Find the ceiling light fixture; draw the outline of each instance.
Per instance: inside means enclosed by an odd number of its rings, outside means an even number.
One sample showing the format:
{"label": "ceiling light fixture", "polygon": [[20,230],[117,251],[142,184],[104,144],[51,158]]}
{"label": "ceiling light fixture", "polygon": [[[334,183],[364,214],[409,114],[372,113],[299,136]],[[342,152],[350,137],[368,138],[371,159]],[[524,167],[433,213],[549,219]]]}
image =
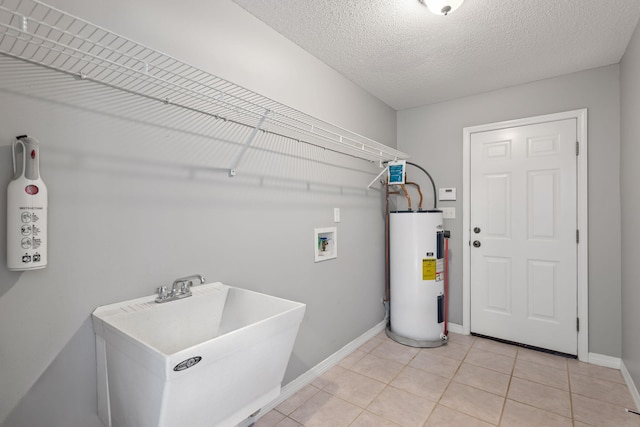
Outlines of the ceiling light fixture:
{"label": "ceiling light fixture", "polygon": [[419,0],[422,4],[426,6],[432,13],[439,15],[447,15],[455,10],[462,4],[464,0]]}

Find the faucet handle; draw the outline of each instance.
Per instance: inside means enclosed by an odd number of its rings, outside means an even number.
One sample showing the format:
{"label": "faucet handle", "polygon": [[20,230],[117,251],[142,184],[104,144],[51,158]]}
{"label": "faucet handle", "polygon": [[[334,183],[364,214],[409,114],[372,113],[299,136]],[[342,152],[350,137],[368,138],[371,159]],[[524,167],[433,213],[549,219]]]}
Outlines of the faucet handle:
{"label": "faucet handle", "polygon": [[191,285],[191,281],[184,281],[180,282],[180,293],[188,293]]}
{"label": "faucet handle", "polygon": [[156,301],[162,301],[166,299],[168,295],[168,291],[166,286],[162,286],[157,288],[157,295]]}

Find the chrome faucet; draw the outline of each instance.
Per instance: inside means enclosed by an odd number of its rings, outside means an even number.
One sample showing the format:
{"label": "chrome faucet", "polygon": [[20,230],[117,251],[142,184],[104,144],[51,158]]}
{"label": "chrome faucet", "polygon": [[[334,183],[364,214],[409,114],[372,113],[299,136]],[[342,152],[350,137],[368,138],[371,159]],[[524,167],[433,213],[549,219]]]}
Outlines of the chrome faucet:
{"label": "chrome faucet", "polygon": [[170,290],[165,286],[157,287],[157,296],[155,300],[156,303],[162,303],[184,298],[188,297],[192,295],[191,288],[194,285],[194,281],[199,281],[195,284],[201,284],[205,282],[205,277],[199,274],[193,275],[177,279],[173,283]]}

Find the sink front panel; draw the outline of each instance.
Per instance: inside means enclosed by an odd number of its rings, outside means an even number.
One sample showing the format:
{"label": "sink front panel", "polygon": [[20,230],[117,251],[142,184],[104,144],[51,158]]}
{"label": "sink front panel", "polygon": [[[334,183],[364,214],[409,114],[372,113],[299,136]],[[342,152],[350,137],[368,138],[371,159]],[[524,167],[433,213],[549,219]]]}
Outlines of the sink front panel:
{"label": "sink front panel", "polygon": [[[193,427],[234,426],[277,396],[305,308],[302,304],[217,283],[194,287],[194,296],[181,300],[160,304],[153,302],[153,296],[97,308],[93,315],[96,334],[99,372],[99,412],[104,423],[116,427],[170,427],[183,425]],[[182,365],[193,365],[180,370],[177,365],[190,360]]]}

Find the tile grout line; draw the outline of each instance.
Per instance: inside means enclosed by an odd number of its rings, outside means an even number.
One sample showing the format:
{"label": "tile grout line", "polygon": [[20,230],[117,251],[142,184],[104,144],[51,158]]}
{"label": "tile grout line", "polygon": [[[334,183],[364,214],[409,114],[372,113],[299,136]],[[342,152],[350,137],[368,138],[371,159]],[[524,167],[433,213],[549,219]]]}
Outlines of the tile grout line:
{"label": "tile grout line", "polygon": [[[392,382],[396,380],[405,369],[420,355],[422,351],[428,351],[429,349],[421,348],[405,362],[399,362],[394,359],[389,359],[372,354],[377,348],[385,342],[388,338],[382,337],[382,339],[378,338],[376,345],[368,351],[362,351],[366,355],[370,355],[379,359],[396,361],[402,366],[395,375],[386,382],[352,370],[353,364],[347,368],[343,366],[341,367],[353,373],[384,383],[384,387],[364,406],[358,405],[327,391],[324,392],[335,398],[343,401],[357,407],[360,411],[353,420],[347,425],[351,426],[364,414],[375,400],[386,390],[391,386],[431,403],[433,401],[429,399],[398,387],[392,386]],[[466,349],[462,358],[449,378],[438,374],[415,367],[410,367],[446,379],[447,383],[424,422],[423,427],[428,424],[433,415],[436,408],[440,405],[453,411],[483,422],[487,421],[450,407],[441,403],[443,398],[454,382],[464,385],[466,385],[453,380],[459,374],[465,363],[470,366],[478,366],[496,372],[505,374],[499,371],[469,362],[468,359],[470,354],[473,349],[509,357],[512,357],[497,350],[479,347],[475,346],[480,342],[476,338],[469,345],[455,342],[451,342],[457,346],[464,346]],[[515,370],[518,360],[540,367],[540,369],[552,368],[561,369],[554,365],[548,365],[535,360],[530,360],[526,357],[522,358],[525,354],[521,349],[517,349],[513,358],[513,363],[510,369],[509,378],[504,397],[486,390],[468,385],[467,386],[472,388],[496,395],[503,398],[497,426],[504,422],[507,401],[512,383],[515,376]],[[571,425],[575,426],[577,421],[575,417],[574,398],[575,397],[584,395],[573,392],[572,375],[569,360],[564,359],[564,366],[568,389],[568,391],[556,386],[533,380],[522,378],[523,380],[561,391],[567,391],[569,396],[570,412],[570,418],[564,417],[570,421]],[[286,420],[299,424],[299,422],[289,416],[320,392],[325,390],[328,385],[328,383],[321,387],[309,384],[315,391],[309,397],[299,404],[287,415],[274,408],[275,411],[280,413],[284,418],[277,423],[281,423]],[[576,376],[600,381],[617,385],[621,383],[608,378],[603,378],[589,373],[577,372]],[[585,394],[584,396],[606,404],[621,407],[618,403],[613,403],[603,399],[589,396]],[[546,410],[530,404],[519,402],[524,405],[544,412],[561,416],[560,414]],[[398,422],[376,413],[372,412],[370,413],[390,422],[395,424]],[[458,359],[450,356],[444,356],[437,354],[441,358]],[[544,381],[543,377],[540,381]],[[531,368],[535,370],[538,368]]]}
{"label": "tile grout line", "polygon": [[[427,400],[430,402],[434,403],[434,410],[438,404],[440,400],[448,388],[451,382],[453,377],[460,367],[462,363],[462,361],[451,378],[442,377],[439,375],[425,371],[419,368],[415,368],[410,366],[411,362],[423,351],[428,350],[428,348],[418,348],[418,350],[407,362],[402,364],[402,368],[398,372],[388,383],[385,383],[385,387],[376,395],[363,411],[366,411],[373,401],[385,390],[389,387],[394,387],[391,383],[408,367],[432,374],[447,379],[448,383],[447,386],[436,403],[422,396],[417,395],[407,390],[402,389],[398,389],[418,398]],[[372,412],[374,414],[382,418],[395,424],[395,421],[389,419],[385,417]],[[375,378],[370,377],[366,375],[353,371],[349,368],[350,371],[364,376],[375,380],[380,381]],[[429,414],[425,421],[423,425],[425,425],[433,413],[433,409]],[[381,343],[366,354],[371,354],[378,346],[382,344]],[[470,345],[465,354],[465,357],[471,347]],[[356,421],[354,420],[351,424]],[[373,355],[371,356],[378,357]]]}
{"label": "tile grout line", "polygon": [[[361,358],[354,364],[347,368],[343,367],[345,369],[355,374],[383,383],[384,387],[375,395],[367,405],[363,408],[351,402],[345,401],[361,408],[361,412],[358,415],[353,421],[349,423],[349,426],[353,425],[360,416],[365,412],[370,412],[377,416],[395,424],[395,422],[375,413],[368,411],[369,406],[373,403],[399,374],[408,364],[408,363],[404,365],[402,369],[387,383],[385,383],[376,378],[371,377],[365,374],[352,370],[353,366],[354,366],[367,355],[372,355],[370,356],[377,357],[371,353],[377,348],[384,343],[384,340],[380,340],[380,342],[374,347],[368,351],[362,351],[366,354]],[[413,360],[414,355],[410,360]],[[333,397],[340,398],[335,396]]]}
{"label": "tile grout line", "polygon": [[[385,387],[375,396],[367,406],[366,410],[373,402],[379,396],[383,393],[400,374],[405,368],[409,367],[409,365],[417,356],[421,350],[420,348],[410,359],[407,363],[404,364],[402,368],[398,372],[389,382],[385,384]],[[375,415],[395,424],[395,421],[389,419],[383,416],[374,413]],[[382,343],[371,350],[372,352],[376,348],[382,344]],[[406,392],[411,394],[415,396],[413,393],[406,391]],[[426,423],[431,414],[429,416],[425,422]],[[387,339],[391,339],[388,336]],[[395,341],[391,340],[392,341],[395,343]],[[421,396],[416,396],[419,397]]]}
{"label": "tile grout line", "polygon": [[[570,387],[570,393],[572,405],[574,395],[584,398],[594,400],[601,403],[619,408],[623,410],[627,410],[626,406],[617,401],[615,402],[608,400],[604,399],[600,396],[594,396],[583,392],[581,393],[577,391],[575,393]],[[629,387],[626,385],[613,380],[608,379],[586,373],[569,373],[569,380],[571,383],[571,375],[578,377],[583,377],[589,380],[597,381],[601,381],[615,386],[621,386],[625,388],[630,393]],[[572,410],[573,412],[573,405]]]}
{"label": "tile grout line", "polygon": [[[458,367],[451,377],[452,378],[447,378],[448,382],[447,385],[436,402],[434,408],[429,415],[423,424],[424,427],[429,421],[435,409],[440,403],[440,402],[451,384],[453,380],[453,378],[459,369],[467,355],[471,346],[467,350],[463,359],[460,363]],[[445,406],[446,408],[446,405],[442,405]],[[433,374],[436,375],[438,374]]]}
{"label": "tile grout line", "polygon": [[571,419],[572,425],[575,426],[576,421],[575,416],[573,400],[572,382],[571,379],[570,367],[568,362],[565,362],[566,364],[567,380],[568,386],[570,407]]}
{"label": "tile grout line", "polygon": [[[569,393],[571,414],[571,417],[567,417],[543,408],[538,407],[532,404],[511,399],[508,398],[508,393],[505,402],[506,406],[506,400],[511,400],[520,404],[534,409],[540,411],[547,413],[556,415],[562,417],[571,421],[571,424],[574,425],[573,413],[571,403],[571,391],[566,390],[542,383],[528,379],[514,376],[515,372],[515,365],[518,361],[520,349],[518,349],[517,354],[514,361],[514,366],[512,372],[511,379],[516,378],[519,379],[543,386],[553,388],[553,389]],[[552,366],[540,364],[527,359],[520,359],[526,362],[532,363],[543,368],[548,368]],[[568,373],[568,364],[565,371]],[[511,385],[511,380],[510,379],[509,389]],[[554,369],[560,369],[559,367]]]}
{"label": "tile grout line", "polygon": [[509,376],[509,380],[505,394],[501,412],[499,418],[497,426],[498,426],[502,423],[507,402],[510,389],[512,382],[514,376],[515,368],[517,362],[519,350],[517,349],[516,348],[516,352]]}
{"label": "tile grout line", "polygon": [[[368,351],[363,351],[365,354],[365,356],[361,357],[358,361],[349,367],[345,369],[355,374],[361,375],[368,378],[378,381],[380,381],[376,379],[352,370],[351,368],[365,357],[369,355],[385,341],[379,340],[380,342]],[[371,404],[386,388],[388,384],[386,384],[365,407],[360,409],[361,410],[357,417],[353,418],[355,419],[349,423],[349,426],[353,425],[356,421],[367,409]],[[351,403],[356,406],[358,405]],[[336,397],[338,396],[333,396]]]}
{"label": "tile grout line", "polygon": [[[469,353],[477,341],[475,339],[472,343],[468,348],[463,358],[460,362],[456,370],[451,377],[452,378],[447,378],[448,382],[447,386],[436,403],[436,407],[441,404],[440,402],[452,383],[454,382],[454,378],[464,363]],[[484,423],[488,423],[488,422],[475,416],[458,410],[450,407],[446,405],[442,404],[442,406],[451,410],[459,413]],[[493,393],[472,386],[466,385],[469,387],[482,391],[493,394]],[[423,427],[428,423],[429,419],[432,415],[433,411],[432,412],[427,419],[423,425]],[[471,363],[469,364],[473,366],[478,366]],[[457,383],[457,384],[465,385],[461,383]],[[503,405],[504,408],[504,402]]]}
{"label": "tile grout line", "polygon": [[[450,386],[454,381],[455,376],[456,376],[468,355],[471,350],[475,344],[476,343],[476,339],[474,339],[473,343],[470,345],[465,354],[458,367],[449,380],[449,382],[447,386],[441,395],[439,401],[438,399],[438,404],[440,404],[440,401]],[[473,418],[480,420],[480,419],[474,416],[469,415],[471,414],[465,414],[472,417]],[[456,409],[450,408],[448,408],[454,410]],[[444,405],[442,406],[449,407],[445,405]]]}
{"label": "tile grout line", "polygon": [[[520,349],[516,349],[516,353],[513,357],[500,352],[481,348],[476,348],[478,350],[503,356],[513,358],[513,363],[510,370],[509,377],[509,382],[504,396],[499,395],[486,390],[469,385],[466,386],[504,398],[499,419],[498,427],[503,420],[504,412],[508,398],[508,395],[515,372],[516,363],[519,358]],[[461,368],[464,363],[474,366],[483,367],[469,362],[465,361],[474,344],[470,345],[459,365],[452,377],[448,379],[447,386],[435,405],[440,404],[440,401],[453,382],[455,376]],[[570,391],[535,381],[524,379],[539,385],[552,388],[560,391],[567,392],[571,398]],[[529,360],[525,358],[520,360],[531,363],[543,369],[551,366],[538,363]],[[519,403],[537,410],[548,412],[547,410],[520,401]],[[564,419],[574,422],[572,405],[571,408],[571,417]],[[486,421],[466,413],[462,412],[464,414],[478,420],[485,422]],[[568,365],[565,360],[565,371],[568,376]],[[484,368],[495,372],[505,374],[504,372],[499,371],[488,368]],[[444,406],[457,412],[461,412],[456,409],[443,405]],[[561,415],[550,412],[553,414],[561,416]]]}

